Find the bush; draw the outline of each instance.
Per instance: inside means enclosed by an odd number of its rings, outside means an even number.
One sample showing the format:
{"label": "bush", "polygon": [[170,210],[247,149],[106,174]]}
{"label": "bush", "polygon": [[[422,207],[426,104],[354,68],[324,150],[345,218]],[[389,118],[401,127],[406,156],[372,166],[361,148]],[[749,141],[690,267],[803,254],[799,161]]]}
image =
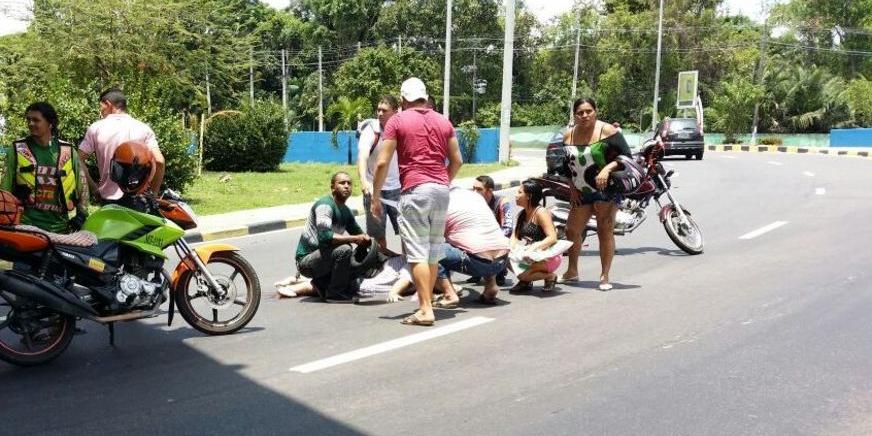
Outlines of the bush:
{"label": "bush", "polygon": [[287,134],[285,130],[281,106],[271,101],[256,103],[252,106],[247,106],[241,111],[224,111],[215,114],[207,120],[204,142],[204,162],[207,169],[215,171],[228,171],[241,172],[246,171],[265,172],[277,170],[284,157],[287,147]]}
{"label": "bush", "polygon": [[172,113],[155,108],[145,111],[141,111],[139,115],[141,120],[149,125],[155,133],[161,152],[165,159],[165,165],[164,186],[182,193],[193,182],[196,176],[196,158],[191,151],[191,139],[188,132],[181,125],[181,117],[172,115]]}
{"label": "bush", "polygon": [[473,162],[478,140],[480,136],[480,132],[475,122],[471,120],[467,120],[458,125],[458,137],[463,155],[463,159],[465,163],[469,163]]}
{"label": "bush", "polygon": [[783,139],[779,137],[765,137],[760,139],[760,144],[763,145],[779,145],[777,146],[783,145]]}

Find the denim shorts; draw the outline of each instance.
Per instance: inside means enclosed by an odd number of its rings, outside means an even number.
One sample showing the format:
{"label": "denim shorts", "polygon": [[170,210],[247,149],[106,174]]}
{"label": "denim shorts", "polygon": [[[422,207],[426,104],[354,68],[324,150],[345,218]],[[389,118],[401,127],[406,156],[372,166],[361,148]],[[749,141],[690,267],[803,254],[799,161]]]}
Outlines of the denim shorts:
{"label": "denim shorts", "polygon": [[483,259],[454,247],[449,244],[445,244],[444,257],[439,261],[438,270],[438,278],[449,278],[449,272],[454,271],[476,277],[486,277],[495,276],[506,269],[508,260],[508,256],[503,256],[499,258],[492,260]]}
{"label": "denim shorts", "polygon": [[580,193],[581,205],[590,205],[596,202],[612,202],[619,205],[623,201],[623,196],[620,194],[607,194],[602,192],[596,191],[598,192],[586,193]]}

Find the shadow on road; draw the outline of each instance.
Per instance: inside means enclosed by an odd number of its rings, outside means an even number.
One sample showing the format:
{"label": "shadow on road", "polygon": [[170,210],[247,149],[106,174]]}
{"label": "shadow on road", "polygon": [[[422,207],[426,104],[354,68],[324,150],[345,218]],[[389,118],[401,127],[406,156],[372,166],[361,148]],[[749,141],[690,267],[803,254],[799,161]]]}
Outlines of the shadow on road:
{"label": "shadow on road", "polygon": [[[303,434],[357,435],[362,433],[311,408],[255,382],[244,375],[245,366],[218,361],[181,341],[190,337],[200,337],[199,344],[211,345],[208,338],[187,327],[166,331],[153,324],[134,322],[116,326],[116,348],[110,348],[104,326],[82,322],[85,334],[77,335],[68,350],[52,363],[36,368],[18,368],[0,362],[0,407],[3,418],[0,433],[22,435],[38,434],[91,435],[95,434],[174,435],[237,434],[244,435]],[[261,334],[260,328],[251,328],[230,337],[234,341],[227,346],[237,346]]]}

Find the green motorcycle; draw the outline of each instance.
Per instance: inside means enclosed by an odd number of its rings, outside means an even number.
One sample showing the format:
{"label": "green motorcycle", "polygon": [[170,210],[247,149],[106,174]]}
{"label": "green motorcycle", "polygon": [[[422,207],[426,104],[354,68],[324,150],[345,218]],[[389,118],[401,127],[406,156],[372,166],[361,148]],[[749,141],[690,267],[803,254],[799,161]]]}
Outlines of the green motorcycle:
{"label": "green motorcycle", "polygon": [[[246,326],[256,314],[261,296],[259,280],[252,266],[239,253],[238,248],[224,244],[209,244],[193,249],[183,238],[185,230],[196,227],[196,215],[173,191],[167,191],[159,198],[147,198],[156,214],[149,214],[114,205],[104,207],[89,216],[80,232],[67,235],[49,233],[30,226],[0,226],[0,260],[14,266],[0,273],[0,359],[22,366],[42,364],[60,355],[71,342],[78,319],[88,319],[109,326],[110,342],[114,344],[114,323],[156,316],[163,302],[169,301],[168,325],[172,323],[176,305],[183,318],[195,329],[210,335],[230,334]],[[171,274],[164,269],[167,258],[164,249],[174,247],[180,261]]]}

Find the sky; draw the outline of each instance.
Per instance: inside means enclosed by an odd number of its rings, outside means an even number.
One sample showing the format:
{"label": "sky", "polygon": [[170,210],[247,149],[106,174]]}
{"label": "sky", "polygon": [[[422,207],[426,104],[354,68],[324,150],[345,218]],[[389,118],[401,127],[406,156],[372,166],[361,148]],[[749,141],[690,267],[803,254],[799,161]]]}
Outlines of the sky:
{"label": "sky", "polygon": [[[0,35],[24,31],[27,25],[27,12],[32,2],[31,0],[0,0]],[[524,0],[527,6],[543,23],[571,8],[572,2],[564,0]],[[762,0],[725,0],[725,7],[733,14],[745,14],[756,21],[760,21],[760,5]],[[262,0],[273,7],[282,8],[288,6],[290,0]]]}

